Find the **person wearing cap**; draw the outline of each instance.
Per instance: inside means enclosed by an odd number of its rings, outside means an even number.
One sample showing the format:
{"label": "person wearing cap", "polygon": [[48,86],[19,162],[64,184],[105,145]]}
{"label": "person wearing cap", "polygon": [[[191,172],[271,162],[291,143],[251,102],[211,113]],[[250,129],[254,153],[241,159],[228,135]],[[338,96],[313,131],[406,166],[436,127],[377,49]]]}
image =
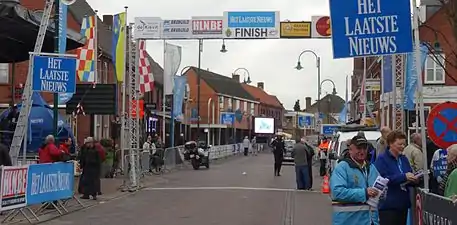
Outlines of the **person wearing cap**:
{"label": "person wearing cap", "polygon": [[[376,149],[369,141],[368,143],[368,147],[367,160],[371,163],[373,164],[376,160],[377,156],[376,155]],[[359,131],[357,135],[365,138],[366,139],[365,133],[363,131]]]}
{"label": "person wearing cap", "polygon": [[387,191],[384,198],[380,199],[378,209],[379,209],[380,225],[403,225],[407,223],[408,210],[411,206],[409,186],[416,184],[418,180],[413,173],[411,166],[407,157],[403,153],[406,141],[406,135],[400,131],[393,131],[388,134],[386,139],[388,147],[385,152],[378,157],[375,163],[377,169],[382,177],[389,179],[387,186]]}
{"label": "person wearing cap", "polygon": [[78,157],[80,161],[80,165],[82,169],[82,174],[80,178],[80,183],[79,192],[82,192],[83,196],[80,198],[85,199],[89,199],[91,195],[94,201],[95,199],[96,201],[98,192],[100,192],[99,187],[100,182],[101,166],[103,160],[99,151],[97,148],[94,138],[88,137],[85,144],[81,149],[79,157]]}
{"label": "person wearing cap", "polygon": [[372,187],[379,174],[375,166],[367,160],[368,142],[365,137],[356,135],[350,140],[349,145],[348,155],[337,164],[330,177],[330,190],[333,210],[332,217],[332,225],[379,225],[377,209],[372,207],[367,204],[368,199],[378,195],[378,191]]}

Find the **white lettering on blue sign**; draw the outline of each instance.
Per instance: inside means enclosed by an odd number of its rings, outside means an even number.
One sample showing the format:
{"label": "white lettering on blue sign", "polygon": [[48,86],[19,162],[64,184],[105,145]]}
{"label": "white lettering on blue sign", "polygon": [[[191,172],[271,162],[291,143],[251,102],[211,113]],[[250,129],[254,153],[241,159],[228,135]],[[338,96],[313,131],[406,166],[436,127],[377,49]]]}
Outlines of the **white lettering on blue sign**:
{"label": "white lettering on blue sign", "polygon": [[33,62],[33,84],[32,82],[33,91],[45,92],[60,93],[74,93],[76,88],[76,59],[72,58],[51,57],[39,56],[35,56]]}
{"label": "white lettering on blue sign", "polygon": [[351,0],[350,2],[344,3],[338,0],[330,0],[331,10],[331,16],[334,56],[336,58],[394,54],[412,52],[412,35],[410,9],[409,2],[403,2],[399,3],[392,0]]}
{"label": "white lettering on blue sign", "polygon": [[230,23],[242,23],[240,24],[247,23],[274,23],[273,18],[269,17],[255,16],[234,16],[230,17]]}
{"label": "white lettering on blue sign", "polygon": [[59,171],[56,173],[46,174],[42,173],[38,174],[39,173],[32,173],[32,180],[31,187],[31,191],[30,195],[35,195],[61,191],[68,190],[72,190],[70,179],[73,179],[72,174],[68,173],[62,173]]}

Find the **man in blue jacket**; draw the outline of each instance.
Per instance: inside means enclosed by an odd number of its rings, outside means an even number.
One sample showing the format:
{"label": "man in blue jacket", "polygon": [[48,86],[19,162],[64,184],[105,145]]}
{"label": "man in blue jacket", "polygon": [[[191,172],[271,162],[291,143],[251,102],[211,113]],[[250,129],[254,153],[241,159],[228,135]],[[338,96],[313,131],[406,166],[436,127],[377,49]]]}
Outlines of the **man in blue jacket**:
{"label": "man in blue jacket", "polygon": [[368,141],[362,136],[357,135],[350,140],[349,150],[349,154],[337,164],[330,178],[330,186],[333,209],[332,222],[333,225],[378,225],[378,216],[377,209],[371,207],[366,203],[369,198],[377,195],[378,191],[372,187],[379,174],[376,168],[371,163],[367,161]]}

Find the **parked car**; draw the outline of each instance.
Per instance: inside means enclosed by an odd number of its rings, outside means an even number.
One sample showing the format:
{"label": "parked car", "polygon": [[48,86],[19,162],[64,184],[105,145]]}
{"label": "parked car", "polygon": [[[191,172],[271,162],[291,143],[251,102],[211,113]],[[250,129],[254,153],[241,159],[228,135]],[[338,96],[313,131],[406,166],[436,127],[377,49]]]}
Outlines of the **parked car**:
{"label": "parked car", "polygon": [[343,158],[344,152],[348,148],[347,144],[347,140],[351,139],[359,133],[357,132],[363,131],[368,142],[375,146],[377,141],[381,136],[379,129],[375,127],[369,127],[361,125],[348,125],[340,128],[340,129],[337,133],[332,140],[332,143],[328,146],[330,146],[329,151],[330,152],[329,157],[329,168],[331,173],[336,165],[339,159]]}
{"label": "parked car", "polygon": [[294,141],[296,140],[285,140],[284,142],[285,144],[285,148],[286,150],[284,155],[283,164],[289,164],[294,163],[294,158],[293,160],[292,154],[293,148],[296,142]]}

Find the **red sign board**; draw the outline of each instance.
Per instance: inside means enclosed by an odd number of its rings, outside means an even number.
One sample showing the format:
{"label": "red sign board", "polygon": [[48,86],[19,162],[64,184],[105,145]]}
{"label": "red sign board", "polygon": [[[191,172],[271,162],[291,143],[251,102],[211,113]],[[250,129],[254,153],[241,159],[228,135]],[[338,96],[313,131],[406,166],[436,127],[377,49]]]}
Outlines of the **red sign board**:
{"label": "red sign board", "polygon": [[436,105],[429,114],[427,121],[427,132],[431,140],[438,146],[443,149],[447,148],[451,145],[457,143],[457,103],[453,102],[447,102]]}
{"label": "red sign board", "polygon": [[[132,100],[132,105],[131,114],[132,118],[136,118],[137,113],[136,112],[136,108],[137,100]],[[143,118],[144,116],[144,100],[139,100],[138,103],[139,101],[139,106],[140,118]]]}

